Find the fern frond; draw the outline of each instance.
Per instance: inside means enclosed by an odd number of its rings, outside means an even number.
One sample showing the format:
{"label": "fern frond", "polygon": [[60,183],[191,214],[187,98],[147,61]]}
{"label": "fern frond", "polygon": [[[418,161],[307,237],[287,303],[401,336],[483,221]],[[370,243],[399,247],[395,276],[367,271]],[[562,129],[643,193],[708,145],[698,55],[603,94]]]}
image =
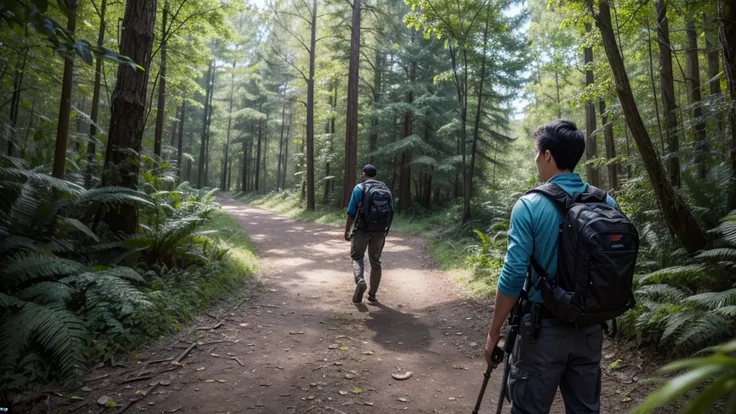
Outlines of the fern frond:
{"label": "fern frond", "polygon": [[719,315],[730,318],[736,318],[736,306],[725,306],[714,309],[712,312]]}
{"label": "fern frond", "polygon": [[654,285],[645,285],[638,289],[635,293],[640,296],[645,297],[657,302],[663,302],[676,303],[687,297],[689,293],[685,290],[665,284],[656,284]]}
{"label": "fern frond", "polygon": [[51,355],[51,361],[59,372],[59,376],[62,380],[62,385],[66,388],[71,388],[79,385],[84,365],[84,355],[86,351],[87,332],[82,320],[72,313],[59,307],[39,305],[31,302],[24,302],[0,293],[0,302],[13,302],[20,307],[18,311],[12,313],[3,323],[0,333],[0,346],[3,350],[0,365],[9,372],[14,372],[24,350],[32,343],[36,343]]}
{"label": "fern frond", "polygon": [[9,212],[8,223],[10,228],[15,230],[15,234],[24,234],[31,233],[37,217],[37,212],[43,197],[39,193],[36,187],[32,183],[28,182],[23,185],[20,192],[10,208]]}
{"label": "fern frond", "polygon": [[640,277],[638,281],[642,284],[648,284],[655,283],[659,284],[663,283],[672,284],[683,286],[705,279],[710,279],[706,266],[695,264],[691,265],[674,266],[662,269],[656,271]]}
{"label": "fern frond", "polygon": [[694,259],[720,262],[721,261],[736,261],[736,249],[730,248],[716,248],[714,249],[704,250],[696,255]]}
{"label": "fern frond", "polygon": [[4,180],[13,179],[44,186],[51,188],[63,193],[74,194],[78,194],[84,192],[84,187],[74,183],[65,180],[61,180],[44,173],[32,170],[19,168],[12,168],[0,167],[0,179]]}
{"label": "fern frond", "polygon": [[54,257],[43,257],[36,254],[26,253],[18,253],[6,262],[4,267],[0,273],[0,285],[10,287],[33,279],[62,277],[72,274],[78,274],[87,271],[87,266],[81,263],[71,260]]}
{"label": "fern frond", "polygon": [[202,199],[202,203],[206,205],[210,204],[215,195],[220,191],[219,188],[214,188],[204,195]]}
{"label": "fern frond", "polygon": [[703,345],[715,342],[722,338],[730,335],[729,321],[722,316],[710,313],[703,313],[699,318],[686,326],[675,342],[679,346],[694,349],[702,348]]}
{"label": "fern frond", "polygon": [[683,300],[687,302],[710,309],[714,309],[726,306],[732,306],[736,305],[736,288],[719,292],[707,292],[694,295]]}
{"label": "fern frond", "polygon": [[698,312],[690,311],[680,311],[669,314],[662,319],[662,323],[664,323],[665,327],[660,340],[667,343],[672,335],[681,333],[684,326],[701,316]]}
{"label": "fern frond", "polygon": [[141,205],[154,206],[144,193],[136,190],[125,187],[111,186],[107,186],[85,191],[77,196],[74,201],[75,206],[80,207],[92,203],[99,203],[109,207],[116,207],[122,205]]}
{"label": "fern frond", "polygon": [[57,304],[65,304],[72,298],[73,289],[68,285],[63,283],[49,281],[36,283],[16,293],[15,296],[22,300],[42,305]]}

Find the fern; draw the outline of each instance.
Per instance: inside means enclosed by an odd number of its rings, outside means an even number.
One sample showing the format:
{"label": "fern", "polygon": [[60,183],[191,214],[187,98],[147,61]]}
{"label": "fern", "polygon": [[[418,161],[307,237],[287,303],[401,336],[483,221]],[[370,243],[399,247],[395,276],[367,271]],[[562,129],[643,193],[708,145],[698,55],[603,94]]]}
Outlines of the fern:
{"label": "fern", "polygon": [[639,296],[648,298],[651,300],[659,302],[675,303],[687,297],[688,292],[682,289],[665,284],[657,284],[655,285],[649,285],[639,288],[636,292]]}
{"label": "fern", "polygon": [[72,260],[55,257],[42,257],[37,254],[25,253],[15,254],[10,260],[5,262],[5,266],[0,275],[0,286],[11,287],[35,279],[54,279],[72,274],[77,274],[87,270],[87,266]]}
{"label": "fern", "polygon": [[99,203],[108,207],[117,207],[123,205],[141,205],[154,206],[144,193],[125,187],[107,186],[85,191],[78,195],[74,200],[74,206],[78,208],[93,203]]}
{"label": "fern", "polygon": [[683,301],[690,303],[709,309],[715,309],[727,306],[732,306],[736,305],[736,288],[719,292],[708,292],[695,295],[688,297]]}
{"label": "fern", "polygon": [[642,284],[646,284],[655,283],[659,284],[663,283],[674,284],[678,286],[684,286],[691,285],[697,282],[712,279],[708,272],[708,268],[699,264],[692,264],[690,265],[674,266],[662,269],[656,271],[640,277],[638,281]]}
{"label": "fern", "polygon": [[84,356],[88,335],[82,320],[71,312],[57,306],[44,306],[29,302],[22,301],[0,293],[0,304],[12,305],[15,310],[3,320],[0,330],[0,347],[3,351],[0,362],[4,374],[14,372],[22,354],[31,344],[38,344],[50,357],[59,371],[59,376],[65,388],[71,388],[79,385],[84,365]]}
{"label": "fern", "polygon": [[49,282],[44,282],[36,283],[16,293],[15,296],[25,301],[31,301],[35,303],[43,305],[56,304],[65,304],[71,299],[73,292],[72,287],[64,283],[47,281]]}
{"label": "fern", "polygon": [[731,335],[730,325],[728,320],[720,315],[709,313],[702,313],[699,317],[687,326],[678,337],[675,342],[677,346],[688,349],[699,349],[708,344],[714,343],[722,339]]}

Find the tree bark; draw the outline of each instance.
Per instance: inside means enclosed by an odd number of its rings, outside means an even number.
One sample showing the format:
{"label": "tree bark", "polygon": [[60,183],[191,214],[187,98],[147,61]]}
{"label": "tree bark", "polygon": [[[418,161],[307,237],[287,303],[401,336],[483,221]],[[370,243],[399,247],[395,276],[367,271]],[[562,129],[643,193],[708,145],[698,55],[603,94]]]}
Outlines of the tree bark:
{"label": "tree bark", "polygon": [[[17,127],[17,122],[20,106],[22,88],[29,48],[27,43],[24,48],[22,61],[20,67],[15,69],[13,81],[13,92],[11,97],[10,114],[10,121],[13,128]],[[8,140],[7,145],[7,154],[11,157],[15,156],[16,150],[19,145],[16,141],[15,131]],[[26,29],[25,41],[28,42],[28,32]]]}
{"label": "tree bark", "polygon": [[[73,74],[74,62],[70,59],[64,59],[64,69],[57,127],[57,136],[55,146],[55,151],[52,175],[57,178],[63,179],[64,175],[69,132],[69,127],[71,108],[71,101]],[[66,0],[66,5],[69,11],[69,17],[67,23],[67,29],[73,36],[76,26],[77,0]]]}
{"label": "tree bark", "polygon": [[183,174],[183,152],[184,130],[186,105],[186,101],[183,100],[181,106],[179,118],[179,127],[177,147],[177,170],[179,171],[178,176],[178,181],[181,182],[181,178]]}
{"label": "tree bark", "polygon": [[[606,150],[606,157],[609,162],[616,157],[616,146],[614,136],[613,125],[608,123],[608,116],[606,112],[606,105],[605,100],[601,99],[599,103],[601,116],[604,127],[604,134]],[[617,163],[610,163],[607,167],[608,172],[609,184],[610,189],[615,190],[618,188],[618,178],[617,171],[618,173]]]}
{"label": "tree bark", "polygon": [[359,69],[360,63],[360,35],[361,13],[360,0],[353,0],[352,7],[352,27],[350,51],[347,98],[346,125],[343,190],[341,206],[344,208],[348,206],[352,193],[353,188],[356,183],[357,166],[358,102]]}
{"label": "tree bark", "polygon": [[600,30],[606,54],[614,76],[617,92],[626,119],[640,152],[644,166],[650,178],[661,211],[665,222],[682,245],[691,253],[702,249],[706,243],[705,237],[688,207],[670,183],[655,151],[636,104],[622,58],[618,48],[611,20],[610,4],[611,0],[600,0],[600,13],[596,17],[596,23]]}
{"label": "tree bark", "polygon": [[[412,153],[411,149],[407,149],[401,155],[400,175],[399,186],[399,213],[404,214],[408,212],[411,206],[412,201],[411,190],[411,171]],[[406,104],[412,105],[414,98],[413,90],[416,71],[416,62],[410,62],[407,69],[408,79],[408,90],[406,93]],[[408,108],[404,114],[403,137],[405,138],[413,135],[413,112]]]}
{"label": "tree bark", "polygon": [[[97,126],[99,114],[99,108],[101,88],[101,78],[103,67],[103,57],[98,55],[96,58],[96,62],[94,83],[90,117],[91,121],[89,127],[89,138],[87,148],[87,166],[85,176],[85,184],[87,188],[91,187],[92,177],[92,166],[94,163],[96,154]],[[97,47],[102,48],[104,41],[106,26],[106,16],[107,0],[102,0],[99,11],[100,15],[100,27],[97,42]]]}
{"label": "tree bark", "polygon": [[481,66],[480,77],[477,94],[476,113],[472,138],[473,139],[471,147],[470,162],[468,178],[466,184],[466,192],[468,195],[468,202],[464,204],[464,210],[467,209],[463,214],[463,221],[469,220],[471,215],[470,206],[470,197],[472,196],[475,165],[477,148],[477,144],[479,137],[481,119],[482,113],[483,91],[486,74],[486,70],[488,33],[491,17],[491,8],[490,3],[486,12],[487,16],[483,37],[482,61]]}
{"label": "tree bark", "polygon": [[[261,189],[260,180],[261,160],[262,146],[262,142],[263,122],[259,119],[258,126],[258,136],[256,153],[255,168],[255,186],[254,190],[258,193]],[[262,103],[259,108],[259,111],[262,111]]]}
{"label": "tree bark", "polygon": [[665,152],[664,135],[662,131],[662,125],[657,92],[654,74],[653,57],[653,53],[651,45],[652,41],[651,36],[651,26],[647,17],[647,29],[648,41],[647,41],[649,60],[650,83],[652,88],[652,94],[659,136],[659,140],[661,148],[661,155],[664,156]]}
{"label": "tree bark", "polygon": [[210,158],[209,156],[211,132],[211,126],[214,109],[213,103],[216,77],[216,62],[213,62],[213,69],[212,73],[209,99],[208,104],[208,108],[205,139],[205,156],[204,160],[205,164],[204,169],[204,180],[205,186],[209,185],[208,177],[209,177]]}
{"label": "tree bark", "polygon": [[205,78],[205,97],[203,113],[202,128],[200,143],[200,153],[198,166],[197,187],[202,188],[206,185],[204,173],[205,171],[206,146],[207,142],[207,124],[209,108],[210,96],[212,92],[211,84],[214,70],[214,60],[210,60],[207,74]]}
{"label": "tree bark", "polygon": [[[128,57],[144,69],[136,70],[127,65],[119,65],[116,85],[112,95],[111,120],[108,139],[109,143],[105,167],[112,171],[110,185],[119,185],[135,189],[138,183],[141,143],[143,135],[147,84],[156,17],[156,0],[128,0],[123,20],[120,53]],[[112,231],[119,231],[129,235],[136,233],[138,226],[138,213],[135,206],[125,205],[109,212],[105,218]]]}
{"label": "tree bark", "polygon": [[228,115],[228,121],[226,133],[226,140],[223,157],[224,161],[223,166],[223,172],[221,182],[221,187],[225,188],[227,184],[227,174],[229,158],[229,151],[231,134],[232,116],[232,112],[234,96],[234,73],[236,64],[234,61],[231,74],[231,81],[229,98]]}
{"label": "tree bark", "polygon": [[309,76],[307,82],[307,106],[306,110],[307,114],[306,125],[306,171],[306,189],[307,209],[311,211],[315,210],[315,188],[314,165],[314,81],[315,69],[317,12],[318,0],[312,0],[311,33],[309,55]]}
{"label": "tree bark", "polygon": [[699,69],[699,60],[697,40],[697,33],[693,16],[690,15],[686,17],[687,42],[688,44],[686,56],[687,84],[689,104],[693,109],[695,145],[695,157],[698,177],[705,180],[708,170],[708,144],[706,134],[706,126],[703,120],[702,97],[700,88],[701,80]]}
{"label": "tree bark", "polygon": [[667,152],[666,163],[670,181],[676,187],[680,187],[680,165],[678,152],[679,150],[679,139],[677,131],[677,120],[673,70],[672,63],[672,55],[669,32],[667,13],[667,5],[665,0],[658,0],[656,5],[658,41],[660,52],[660,87],[663,105],[665,134],[668,147]]}
{"label": "tree bark", "polygon": [[281,183],[282,171],[283,155],[284,135],[286,119],[285,120],[286,106],[285,95],[282,110],[281,125],[279,145],[278,160],[278,166],[276,180],[277,187],[277,191],[283,189]]}
{"label": "tree bark", "polygon": [[[720,77],[719,79],[720,67],[720,61],[718,39],[718,24],[715,20],[709,23],[715,23],[716,29],[715,31],[716,39],[713,39],[713,34],[711,30],[709,30],[710,24],[707,23],[705,33],[709,85],[709,87],[711,96],[721,94]],[[723,136],[725,133],[725,128],[722,116],[719,111],[715,114],[718,130]],[[704,14],[704,22],[708,22],[708,17]]]}
{"label": "tree bark", "polygon": [[[377,47],[376,51],[374,77],[373,94],[372,106],[371,125],[371,134],[369,140],[369,153],[373,154],[378,148],[378,118],[377,114],[378,106],[378,102],[380,98],[380,94],[382,82],[382,67],[381,65],[382,57]],[[370,155],[370,163],[374,163],[373,155]]]}
{"label": "tree bark", "polygon": [[268,127],[270,116],[270,112],[267,112],[266,117],[264,130],[263,141],[264,148],[263,153],[263,157],[262,164],[263,174],[261,182],[262,182],[262,191],[265,192],[267,191],[267,164],[268,142],[269,144],[268,135]]}
{"label": "tree bark", "polygon": [[158,160],[161,156],[165,113],[167,68],[167,38],[168,32],[167,22],[169,11],[169,1],[165,0],[164,4],[161,31],[161,35],[160,54],[161,58],[160,65],[159,84],[157,114],[155,124],[154,157]]}
{"label": "tree bark", "polygon": [[[598,187],[600,186],[599,172],[597,167],[589,162],[597,157],[597,139],[594,133],[596,129],[596,112],[593,99],[586,100],[585,108],[586,120],[586,158],[588,162],[586,168],[588,182],[592,185]],[[586,68],[585,74],[586,82],[586,88],[590,88],[594,84],[593,61],[593,53],[592,46],[588,46],[584,48],[584,60]],[[586,32],[589,33],[592,31],[592,24],[586,22],[585,27]],[[592,0],[588,0],[588,4],[592,4]]]}
{"label": "tree bark", "polygon": [[733,0],[718,0],[719,34],[723,64],[723,72],[726,79],[727,90],[729,95],[730,107],[728,114],[728,125],[730,135],[729,150],[729,162],[731,169],[731,181],[732,185],[728,201],[728,210],[736,209],[736,51],[734,48],[734,40],[736,37],[736,5]]}
{"label": "tree bark", "polygon": [[290,110],[289,117],[289,123],[288,123],[284,146],[283,165],[284,165],[282,181],[282,188],[286,189],[286,180],[288,167],[287,165],[290,136],[290,132],[291,130],[293,113]]}

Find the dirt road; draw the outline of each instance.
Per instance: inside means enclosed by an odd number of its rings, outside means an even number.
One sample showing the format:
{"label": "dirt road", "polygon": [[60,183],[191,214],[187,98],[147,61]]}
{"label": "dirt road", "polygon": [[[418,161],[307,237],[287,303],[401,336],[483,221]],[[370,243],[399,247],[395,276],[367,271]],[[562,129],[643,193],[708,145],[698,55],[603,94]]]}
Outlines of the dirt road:
{"label": "dirt road", "polygon": [[[179,356],[194,339],[201,344],[190,351],[178,367],[146,381],[115,385],[113,397],[122,406],[135,397],[136,390],[146,390],[157,381],[164,381],[125,412],[232,413],[471,413],[486,366],[481,355],[490,314],[488,306],[462,298],[453,281],[432,269],[421,238],[390,234],[384,253],[384,275],[378,294],[379,306],[351,303],[354,286],[348,254],[349,244],[342,240],[341,228],[299,222],[229,200],[221,201],[224,210],[236,217],[255,243],[261,259],[260,294],[247,290],[237,294],[231,303],[208,313],[161,348],[148,350],[137,369],[143,370],[169,363],[144,363]],[[614,382],[604,387],[604,412],[627,411],[626,403],[621,404],[623,385]],[[481,412],[494,412],[501,374],[499,369],[491,379]],[[412,377],[402,382],[392,378],[392,373],[412,371]],[[559,400],[552,412],[564,412]]]}

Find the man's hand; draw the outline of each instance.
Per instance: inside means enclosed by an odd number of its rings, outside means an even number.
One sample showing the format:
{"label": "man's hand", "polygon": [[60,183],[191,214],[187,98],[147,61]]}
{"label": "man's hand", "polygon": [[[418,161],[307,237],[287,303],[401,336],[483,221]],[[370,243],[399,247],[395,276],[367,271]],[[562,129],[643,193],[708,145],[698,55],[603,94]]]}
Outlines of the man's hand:
{"label": "man's hand", "polygon": [[484,355],[485,353],[485,358],[489,366],[494,369],[498,366],[498,363],[492,361],[492,354],[494,349],[497,345],[499,341],[499,334],[493,335],[489,332],[487,336],[487,341],[485,346]]}
{"label": "man's hand", "polygon": [[345,232],[344,235],[345,240],[347,241],[351,241],[350,232]]}

